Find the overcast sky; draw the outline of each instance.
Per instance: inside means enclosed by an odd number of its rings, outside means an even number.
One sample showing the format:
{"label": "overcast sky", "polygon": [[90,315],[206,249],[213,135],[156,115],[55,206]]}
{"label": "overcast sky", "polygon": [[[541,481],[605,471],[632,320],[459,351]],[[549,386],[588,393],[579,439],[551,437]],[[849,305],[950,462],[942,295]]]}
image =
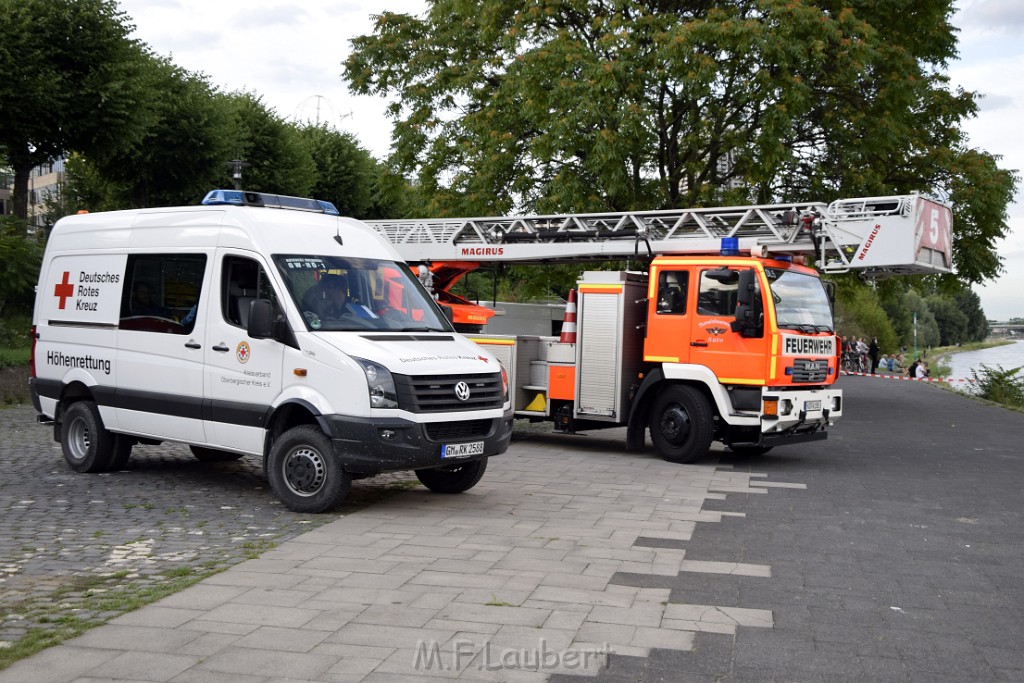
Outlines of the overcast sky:
{"label": "overcast sky", "polygon": [[[207,74],[214,85],[226,91],[247,90],[259,95],[284,118],[328,122],[352,134],[379,159],[389,153],[391,123],[385,118],[383,100],[350,95],[341,77],[341,64],[350,52],[350,38],[372,32],[371,15],[385,10],[418,14],[426,9],[426,0],[379,0],[363,3],[346,0],[120,0],[120,4],[137,28],[135,36],[181,67]],[[954,22],[960,29],[960,60],[950,65],[950,74],[956,84],[984,95],[979,117],[964,124],[973,146],[1002,157],[1002,168],[1024,169],[1024,76],[1024,0],[960,0]],[[1024,317],[1024,191],[1018,191],[1018,202],[1010,207],[1011,236],[1000,245],[1007,272],[997,281],[975,289],[989,318]]]}

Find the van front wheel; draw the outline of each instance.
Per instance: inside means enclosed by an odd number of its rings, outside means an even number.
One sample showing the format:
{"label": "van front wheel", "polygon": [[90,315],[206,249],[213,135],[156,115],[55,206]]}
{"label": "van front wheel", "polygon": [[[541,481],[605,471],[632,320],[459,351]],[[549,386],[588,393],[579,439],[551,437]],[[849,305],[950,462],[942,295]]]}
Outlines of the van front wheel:
{"label": "van front wheel", "polygon": [[120,437],[108,431],[104,426],[96,404],[91,401],[75,401],[64,409],[61,425],[61,442],[64,458],[71,469],[80,473],[92,473],[108,471],[116,460],[121,467],[126,460],[131,448],[131,442],[125,437]]}
{"label": "van front wheel", "polygon": [[462,464],[438,468],[416,470],[415,473],[422,484],[432,491],[439,493],[454,494],[463,492],[475,486],[481,479],[486,469],[487,459],[483,458]]}
{"label": "van front wheel", "polygon": [[334,456],[330,440],[317,426],[301,425],[290,429],[277,439],[271,449],[268,460],[268,477],[272,490],[289,510],[302,513],[318,513],[326,511],[340,503],[350,491],[351,478]]}

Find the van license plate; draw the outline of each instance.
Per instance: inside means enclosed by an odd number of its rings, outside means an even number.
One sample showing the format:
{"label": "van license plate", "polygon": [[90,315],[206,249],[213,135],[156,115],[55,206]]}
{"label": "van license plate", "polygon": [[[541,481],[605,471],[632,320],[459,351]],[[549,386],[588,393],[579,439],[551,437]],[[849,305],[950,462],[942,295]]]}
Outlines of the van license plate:
{"label": "van license plate", "polygon": [[441,458],[458,458],[484,454],[484,441],[473,442],[447,445],[442,446]]}
{"label": "van license plate", "polygon": [[804,408],[806,412],[815,412],[821,410],[821,400],[815,400],[813,401],[805,401]]}

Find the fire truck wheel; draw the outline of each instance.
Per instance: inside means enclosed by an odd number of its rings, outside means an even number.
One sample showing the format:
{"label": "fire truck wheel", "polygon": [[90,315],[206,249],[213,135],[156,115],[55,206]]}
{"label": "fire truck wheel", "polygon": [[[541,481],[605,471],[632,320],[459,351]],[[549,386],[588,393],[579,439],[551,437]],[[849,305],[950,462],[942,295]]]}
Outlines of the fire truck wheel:
{"label": "fire truck wheel", "polygon": [[666,387],[655,400],[651,414],[649,426],[653,443],[661,456],[668,461],[678,463],[690,463],[702,458],[708,453],[713,435],[712,411],[704,395],[696,388],[683,385],[674,385]]}
{"label": "fire truck wheel", "polygon": [[91,401],[77,401],[68,405],[64,410],[61,425],[61,442],[64,458],[71,469],[80,473],[106,472],[127,442],[129,450],[131,441],[121,438],[105,429],[96,404]]}
{"label": "fire truck wheel", "polygon": [[317,513],[327,511],[342,501],[350,490],[351,478],[334,455],[331,441],[318,427],[311,425],[299,425],[288,430],[273,443],[267,462],[267,473],[272,490],[290,511],[304,513]]}
{"label": "fire truck wheel", "polygon": [[242,454],[215,449],[197,446],[189,446],[191,452],[195,458],[201,462],[223,462],[236,460],[242,458]]}
{"label": "fire truck wheel", "polygon": [[486,470],[487,458],[483,458],[471,462],[440,468],[415,470],[415,473],[422,484],[432,491],[439,493],[454,494],[467,491],[478,483]]}

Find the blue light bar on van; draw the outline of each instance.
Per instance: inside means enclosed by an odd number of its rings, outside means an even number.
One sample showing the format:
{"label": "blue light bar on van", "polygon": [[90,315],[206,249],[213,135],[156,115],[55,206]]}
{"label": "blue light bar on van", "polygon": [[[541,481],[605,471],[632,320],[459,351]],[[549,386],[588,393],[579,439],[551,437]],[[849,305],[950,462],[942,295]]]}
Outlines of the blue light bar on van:
{"label": "blue light bar on van", "polygon": [[720,256],[735,256],[739,255],[738,242],[738,238],[734,237],[721,237]]}
{"label": "blue light bar on van", "polygon": [[202,205],[231,205],[299,210],[327,214],[337,216],[341,214],[332,203],[320,200],[265,193],[221,189],[210,191],[202,201]]}

